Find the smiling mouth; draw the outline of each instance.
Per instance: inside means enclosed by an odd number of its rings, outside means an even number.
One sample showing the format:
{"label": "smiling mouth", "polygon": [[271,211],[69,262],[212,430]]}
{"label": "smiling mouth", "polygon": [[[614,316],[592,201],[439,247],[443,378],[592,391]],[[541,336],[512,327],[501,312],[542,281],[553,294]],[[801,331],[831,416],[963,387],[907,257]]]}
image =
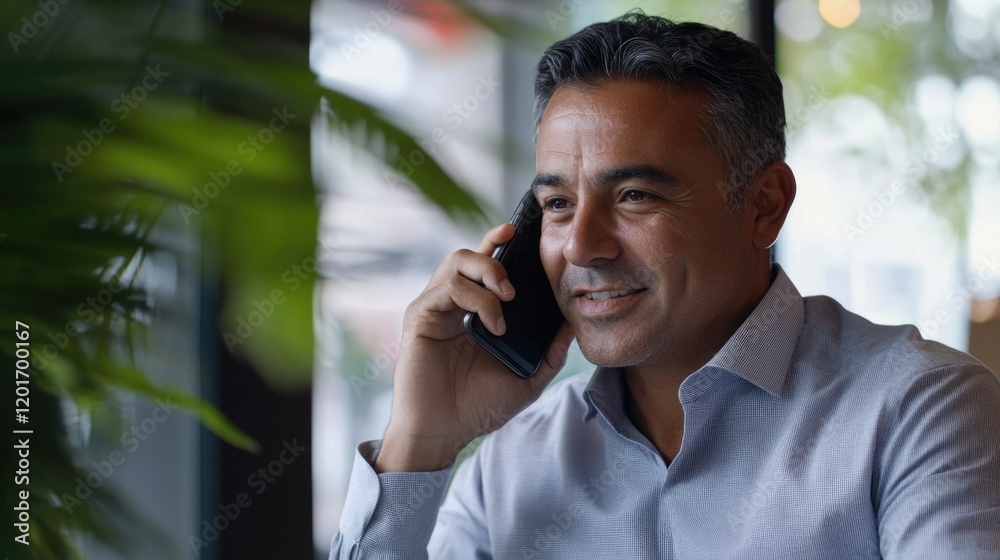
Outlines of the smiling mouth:
{"label": "smiling mouth", "polygon": [[615,291],[590,292],[584,294],[587,299],[597,301],[601,301],[626,296],[637,292],[637,290],[619,290]]}

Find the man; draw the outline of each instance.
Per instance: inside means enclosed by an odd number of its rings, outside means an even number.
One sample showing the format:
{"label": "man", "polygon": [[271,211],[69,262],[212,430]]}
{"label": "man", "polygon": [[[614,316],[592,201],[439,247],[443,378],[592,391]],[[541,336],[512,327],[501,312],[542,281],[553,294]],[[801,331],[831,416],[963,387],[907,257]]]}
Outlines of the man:
{"label": "man", "polygon": [[[536,80],[536,195],[544,210],[540,251],[547,274],[567,321],[534,379],[520,379],[464,335],[461,316],[476,311],[493,333],[505,331],[499,303],[518,296],[490,251],[513,234],[509,223],[488,232],[478,250],[452,253],[406,312],[390,423],[383,440],[360,444],[340,530],[330,558],[573,558],[996,560],[1000,555],[1000,382],[972,357],[922,339],[914,328],[875,326],[826,297],[803,298],[769,255],[795,194],[795,177],[784,161],[784,113],[780,81],[760,49],[728,32],[632,13],[611,22],[595,24],[546,50]],[[597,371],[569,379],[538,397],[563,364],[573,336]],[[472,457],[459,466],[445,498],[445,486],[457,454],[472,438],[495,431]]]}

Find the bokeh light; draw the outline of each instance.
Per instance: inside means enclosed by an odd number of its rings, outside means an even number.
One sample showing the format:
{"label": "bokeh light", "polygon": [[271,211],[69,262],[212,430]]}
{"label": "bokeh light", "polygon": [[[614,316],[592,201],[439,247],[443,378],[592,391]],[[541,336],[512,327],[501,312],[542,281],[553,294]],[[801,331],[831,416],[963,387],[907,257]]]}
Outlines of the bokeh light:
{"label": "bokeh light", "polygon": [[975,144],[982,146],[989,146],[994,148],[1000,140],[1000,88],[992,77],[982,75],[968,77],[960,86],[958,94],[958,119],[968,138]]}
{"label": "bokeh light", "polygon": [[818,7],[819,13],[826,22],[835,27],[840,28],[846,28],[855,22],[860,14],[860,0],[819,0]]}
{"label": "bokeh light", "polygon": [[778,29],[784,36],[793,41],[801,43],[805,43],[814,39],[821,33],[823,26],[823,21],[820,16],[814,0],[784,0],[775,7],[775,22]]}

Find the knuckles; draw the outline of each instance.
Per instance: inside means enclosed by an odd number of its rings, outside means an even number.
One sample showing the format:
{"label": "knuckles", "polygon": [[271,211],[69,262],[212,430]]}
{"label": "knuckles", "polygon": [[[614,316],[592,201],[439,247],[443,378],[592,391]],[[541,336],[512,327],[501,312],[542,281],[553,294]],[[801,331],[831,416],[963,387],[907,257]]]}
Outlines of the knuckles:
{"label": "knuckles", "polygon": [[[466,308],[483,313],[485,318],[500,317],[502,310],[499,297],[489,288],[484,288],[483,284],[490,286],[498,286],[500,281],[508,276],[502,265],[491,257],[469,249],[463,248],[450,253],[441,264],[431,281],[419,296],[408,305],[404,313],[404,320],[422,322],[436,320],[431,317],[437,312],[447,312],[449,308]],[[483,278],[482,284],[472,278]]]}
{"label": "knuckles", "polygon": [[460,262],[474,258],[478,253],[466,248],[462,248],[451,253],[446,259],[449,269],[457,272],[460,268]]}
{"label": "knuckles", "polygon": [[446,289],[450,293],[454,293],[464,287],[469,280],[462,276],[456,274],[448,277],[443,283],[442,287]]}

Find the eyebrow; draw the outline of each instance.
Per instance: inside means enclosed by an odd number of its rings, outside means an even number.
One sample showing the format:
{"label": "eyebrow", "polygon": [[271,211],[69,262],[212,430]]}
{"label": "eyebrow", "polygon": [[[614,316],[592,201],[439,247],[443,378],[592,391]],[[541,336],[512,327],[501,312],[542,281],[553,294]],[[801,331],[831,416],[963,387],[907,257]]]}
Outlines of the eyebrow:
{"label": "eyebrow", "polygon": [[559,187],[565,186],[567,182],[562,176],[553,174],[543,173],[539,173],[533,179],[530,186],[532,191],[537,194],[538,188],[542,186]]}
{"label": "eyebrow", "polygon": [[646,164],[640,164],[611,169],[606,171],[601,174],[601,182],[605,184],[619,182],[631,179],[638,179],[646,181],[666,187],[676,187],[680,185],[680,181],[672,175],[656,167]]}
{"label": "eyebrow", "polygon": [[[646,164],[637,164],[610,169],[602,172],[599,180],[601,184],[611,184],[633,179],[638,179],[669,188],[675,188],[680,185],[680,181],[672,175],[656,167]],[[569,183],[563,176],[549,173],[538,173],[531,183],[531,189],[537,193],[538,187],[546,186],[555,187],[564,187]]]}

